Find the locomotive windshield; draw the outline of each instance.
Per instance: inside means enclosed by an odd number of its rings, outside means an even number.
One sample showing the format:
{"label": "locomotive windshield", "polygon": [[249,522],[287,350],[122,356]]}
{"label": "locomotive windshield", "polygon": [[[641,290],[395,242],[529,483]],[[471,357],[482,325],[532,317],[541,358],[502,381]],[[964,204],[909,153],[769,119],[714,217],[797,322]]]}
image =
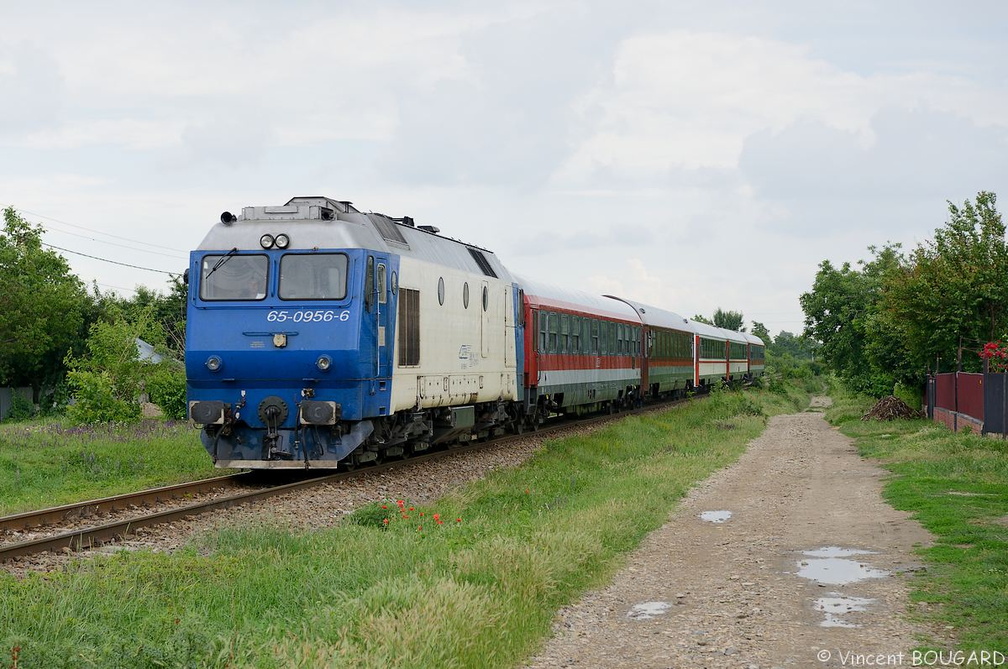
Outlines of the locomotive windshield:
{"label": "locomotive windshield", "polygon": [[279,297],[286,300],[341,299],[346,297],[348,258],[343,254],[319,254],[287,254],[282,257],[280,267]]}
{"label": "locomotive windshield", "polygon": [[267,289],[268,269],[268,259],[266,255],[239,255],[230,253],[226,255],[205,255],[202,261],[200,296],[202,300],[260,300],[265,298]]}

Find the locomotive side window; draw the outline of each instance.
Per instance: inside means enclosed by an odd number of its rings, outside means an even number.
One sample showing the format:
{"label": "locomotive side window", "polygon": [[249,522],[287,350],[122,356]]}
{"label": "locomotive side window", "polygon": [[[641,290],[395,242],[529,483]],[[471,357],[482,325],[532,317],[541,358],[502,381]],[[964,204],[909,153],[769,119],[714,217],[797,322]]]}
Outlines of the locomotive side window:
{"label": "locomotive side window", "polygon": [[332,300],[345,299],[347,292],[346,287],[348,260],[345,254],[286,254],[281,258],[280,267],[279,298],[286,300]]}
{"label": "locomotive side window", "polygon": [[364,295],[365,307],[367,311],[371,311],[374,303],[374,256],[368,256],[365,276]]}
{"label": "locomotive side window", "polygon": [[377,270],[378,298],[379,304],[383,304],[387,303],[387,294],[386,265],[379,262]]}
{"label": "locomotive side window", "polygon": [[251,301],[262,300],[266,297],[269,264],[268,257],[262,254],[248,255],[231,253],[224,255],[207,255],[203,257],[201,271],[200,298],[204,300],[230,300]]}

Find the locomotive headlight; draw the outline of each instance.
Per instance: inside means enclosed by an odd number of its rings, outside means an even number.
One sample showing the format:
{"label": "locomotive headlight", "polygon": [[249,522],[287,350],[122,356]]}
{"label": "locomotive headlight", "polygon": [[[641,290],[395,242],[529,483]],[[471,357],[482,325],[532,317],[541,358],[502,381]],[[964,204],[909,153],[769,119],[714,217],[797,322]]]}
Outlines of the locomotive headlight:
{"label": "locomotive headlight", "polygon": [[275,240],[273,236],[267,233],[262,235],[260,239],[260,244],[263,249],[268,249],[274,246]]}
{"label": "locomotive headlight", "polygon": [[289,236],[283,233],[276,235],[274,242],[277,248],[281,249],[285,249],[289,246],[290,242]]}
{"label": "locomotive headlight", "polygon": [[329,370],[331,366],[332,361],[330,356],[326,355],[322,355],[316,360],[316,365],[319,370],[324,372]]}
{"label": "locomotive headlight", "polygon": [[205,365],[209,371],[216,372],[220,370],[222,366],[222,359],[218,356],[212,355],[206,360]]}

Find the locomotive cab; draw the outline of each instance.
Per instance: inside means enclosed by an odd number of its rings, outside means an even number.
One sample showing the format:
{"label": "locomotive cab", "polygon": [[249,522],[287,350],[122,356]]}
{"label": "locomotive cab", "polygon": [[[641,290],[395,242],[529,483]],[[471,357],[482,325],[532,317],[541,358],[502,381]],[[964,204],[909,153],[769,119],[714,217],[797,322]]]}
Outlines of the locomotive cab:
{"label": "locomotive cab", "polygon": [[[390,412],[392,344],[387,334],[394,331],[398,257],[385,251],[362,248],[353,241],[332,247],[315,246],[307,240],[323,238],[314,227],[324,224],[325,216],[300,218],[305,206],[279,208],[247,208],[242,220],[225,215],[198,250],[191,253],[186,358],[190,418],[203,427],[200,439],[220,467],[333,467],[363,442],[373,429],[366,417],[386,415]],[[326,236],[335,242],[331,227]]]}

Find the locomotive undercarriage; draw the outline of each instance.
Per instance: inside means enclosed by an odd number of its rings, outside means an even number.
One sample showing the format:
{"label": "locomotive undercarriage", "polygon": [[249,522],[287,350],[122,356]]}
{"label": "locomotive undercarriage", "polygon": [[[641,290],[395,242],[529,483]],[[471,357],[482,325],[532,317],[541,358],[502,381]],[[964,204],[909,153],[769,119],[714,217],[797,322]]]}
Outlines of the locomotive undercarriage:
{"label": "locomotive undercarriage", "polygon": [[353,467],[370,463],[379,463],[387,459],[403,458],[438,447],[455,447],[474,441],[486,440],[508,432],[521,433],[527,428],[537,429],[545,417],[537,410],[528,412],[518,403],[501,401],[461,406],[436,408],[399,413],[393,416],[373,419],[374,431],[367,440],[351,452],[340,464],[344,467]]}
{"label": "locomotive undercarriage", "polygon": [[[552,415],[580,416],[600,412],[614,413],[641,404],[644,399],[639,388],[631,386],[619,392],[616,398],[565,406],[563,393],[539,394],[535,388],[528,389],[525,402],[497,401],[460,406],[419,409],[358,421],[340,421],[338,403],[332,413],[324,414],[328,403],[303,400],[290,408],[276,396],[267,397],[255,409],[263,427],[253,427],[241,417],[242,402],[233,407],[220,403],[219,422],[204,424],[202,439],[218,466],[242,468],[350,468],[408,457],[436,448],[449,448],[510,433],[520,434],[527,430],[537,430]],[[290,412],[296,414],[296,428],[281,427]]]}

